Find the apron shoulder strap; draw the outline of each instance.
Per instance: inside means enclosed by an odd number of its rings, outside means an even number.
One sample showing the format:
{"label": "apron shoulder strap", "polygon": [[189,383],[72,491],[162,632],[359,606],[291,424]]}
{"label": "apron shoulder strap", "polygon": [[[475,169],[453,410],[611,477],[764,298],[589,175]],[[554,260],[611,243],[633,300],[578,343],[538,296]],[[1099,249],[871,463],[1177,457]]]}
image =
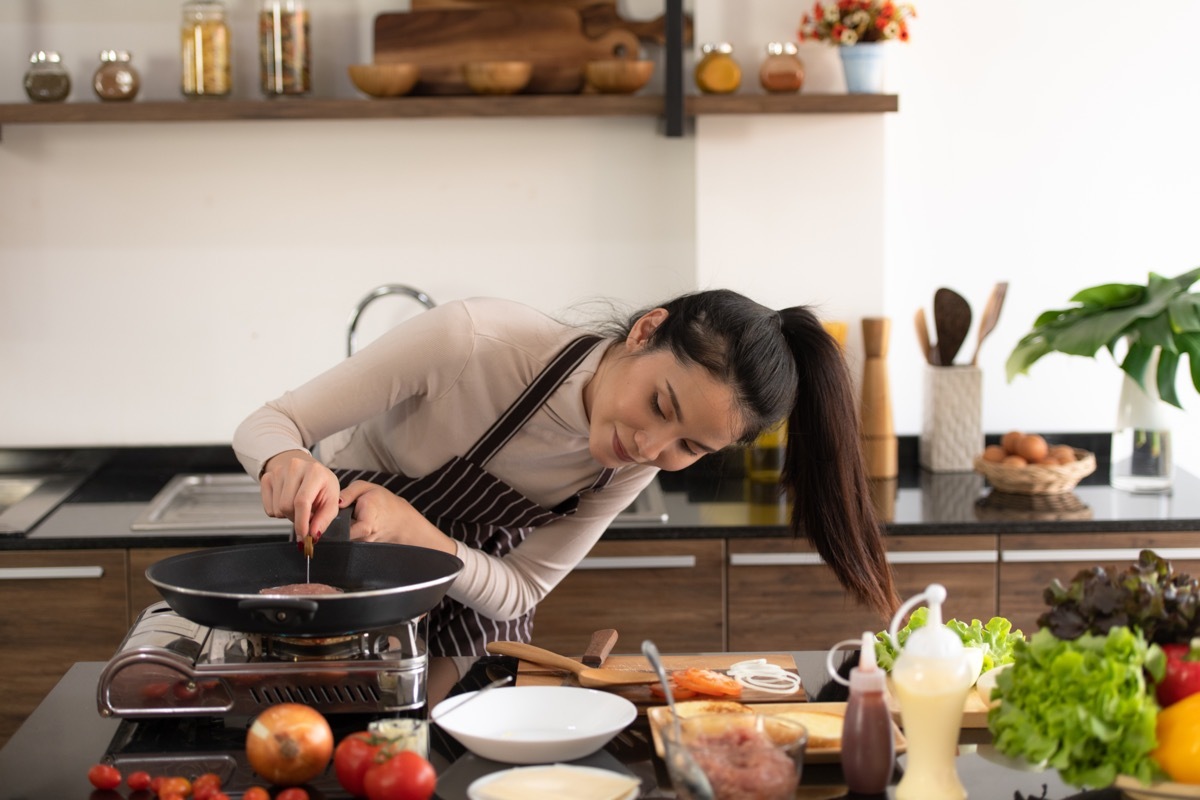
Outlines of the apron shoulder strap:
{"label": "apron shoulder strap", "polygon": [[464,458],[483,467],[505,445],[602,340],[599,336],[585,335],[573,341],[557,354],[554,358],[467,453]]}

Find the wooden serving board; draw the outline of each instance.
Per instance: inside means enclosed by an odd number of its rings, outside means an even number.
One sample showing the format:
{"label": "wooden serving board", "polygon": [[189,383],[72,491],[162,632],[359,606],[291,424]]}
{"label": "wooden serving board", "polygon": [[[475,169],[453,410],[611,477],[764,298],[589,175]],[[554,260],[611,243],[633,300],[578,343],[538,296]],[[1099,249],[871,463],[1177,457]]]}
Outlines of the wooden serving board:
{"label": "wooden serving board", "polygon": [[[596,38],[614,29],[628,30],[642,41],[665,44],[665,19],[663,15],[648,21],[630,20],[622,17],[617,7],[617,0],[411,0],[410,7],[414,10],[429,10],[495,7],[501,5],[528,6],[552,6],[572,8],[579,12],[582,21],[583,31],[589,38]],[[692,21],[690,15],[684,14],[684,44],[692,44]]]}
{"label": "wooden serving board", "polygon": [[[750,704],[756,712],[766,715],[795,711],[807,711],[832,713],[844,717],[847,703],[788,702],[782,703]],[[668,707],[659,705],[649,708],[647,713],[656,752],[661,758],[663,754],[660,728],[671,724],[671,714]],[[805,763],[838,763],[841,758],[841,743],[832,747],[806,747],[805,752]],[[893,731],[896,755],[906,751],[906,740],[901,730],[893,722]]]}
{"label": "wooden serving board", "polygon": [[[775,664],[794,674],[798,671],[791,655],[775,653],[728,653],[724,654],[687,654],[662,656],[663,666],[669,672],[694,667],[724,671],[737,662],[753,658],[765,658],[768,663]],[[516,686],[540,685],[578,685],[574,676],[567,672],[521,660],[519,660]],[[635,703],[642,714],[648,706],[663,704],[663,700],[651,693],[650,686],[659,683],[655,680],[643,685],[618,686],[603,690],[623,696]],[[775,701],[802,702],[807,698],[803,685],[794,694],[781,695],[745,687],[741,696],[733,699],[749,704]],[[602,665],[606,668],[628,670],[653,674],[652,668],[642,655],[610,655]]]}
{"label": "wooden serving board", "polygon": [[462,74],[462,66],[471,61],[527,60],[533,64],[533,76],[523,93],[540,94],[573,94],[583,89],[583,67],[590,60],[619,57],[636,58],[640,49],[637,37],[627,30],[613,29],[594,39],[584,35],[580,13],[573,8],[544,5],[525,5],[380,13],[374,18],[374,59],[375,63],[408,62],[420,64],[421,72],[414,93],[440,95],[471,94]]}

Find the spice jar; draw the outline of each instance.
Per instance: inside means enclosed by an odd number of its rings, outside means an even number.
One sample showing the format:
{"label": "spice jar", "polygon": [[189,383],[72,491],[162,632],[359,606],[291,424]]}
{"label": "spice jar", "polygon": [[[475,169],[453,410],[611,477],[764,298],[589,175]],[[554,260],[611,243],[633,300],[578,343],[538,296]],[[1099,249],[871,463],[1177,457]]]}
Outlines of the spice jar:
{"label": "spice jar", "polygon": [[181,37],[182,82],[181,86],[183,95],[190,98],[227,96],[231,91],[230,36],[224,4],[216,0],[190,0],[183,5]]}
{"label": "spice jar", "polygon": [[131,64],[131,55],[126,51],[105,50],[100,52],[100,64],[93,76],[93,88],[97,96],[104,101],[123,101],[132,100],[138,93],[140,86],[140,76]]}
{"label": "spice jar", "polygon": [[697,86],[703,93],[718,94],[725,94],[734,92],[739,88],[741,79],[741,68],[732,57],[733,49],[732,45],[726,42],[704,43],[701,48],[702,58],[695,66],[694,75]]}
{"label": "spice jar", "polygon": [[797,93],[802,87],[805,75],[803,62],[797,56],[798,50],[796,44],[789,42],[771,42],[766,45],[767,56],[761,64],[759,76],[761,85],[764,90],[771,93]]}
{"label": "spice jar", "polygon": [[24,88],[31,101],[39,102],[55,102],[62,101],[69,95],[71,87],[70,76],[62,65],[59,53],[52,51],[36,51],[30,55],[30,66],[24,77]]}
{"label": "spice jar", "polygon": [[311,90],[309,15],[304,0],[264,0],[260,8],[258,27],[262,92],[268,97],[304,95]]}

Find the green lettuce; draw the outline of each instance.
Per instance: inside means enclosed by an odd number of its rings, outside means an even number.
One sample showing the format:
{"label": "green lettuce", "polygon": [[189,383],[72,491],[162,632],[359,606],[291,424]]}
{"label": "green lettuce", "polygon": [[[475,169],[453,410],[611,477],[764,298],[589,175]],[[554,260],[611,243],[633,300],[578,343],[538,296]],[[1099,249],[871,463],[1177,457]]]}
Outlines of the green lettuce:
{"label": "green lettuce", "polygon": [[[974,618],[969,624],[952,618],[944,625],[958,635],[965,645],[978,648],[984,651],[982,672],[1013,662],[1016,641],[1024,641],[1025,637],[1020,630],[1013,631],[1011,622],[1003,617],[993,617],[985,624]],[[899,653],[893,646],[889,635],[884,631],[876,635],[876,655],[879,666],[890,672]],[[905,627],[896,631],[901,650],[912,632],[928,623],[928,607],[920,607],[914,611]]]}
{"label": "green lettuce", "polygon": [[1131,775],[1146,784],[1162,776],[1149,754],[1156,746],[1155,725],[1158,708],[1148,673],[1154,681],[1161,679],[1166,660],[1159,646],[1147,643],[1141,632],[1116,626],[1105,635],[1085,634],[1073,640],[1058,639],[1046,628],[1038,630],[1029,641],[1016,642],[1012,667],[998,673],[996,694],[1002,702],[989,712],[988,721],[996,749],[1009,756],[1057,769],[1065,782],[1078,787],[1105,787],[1111,785],[1117,774]]}

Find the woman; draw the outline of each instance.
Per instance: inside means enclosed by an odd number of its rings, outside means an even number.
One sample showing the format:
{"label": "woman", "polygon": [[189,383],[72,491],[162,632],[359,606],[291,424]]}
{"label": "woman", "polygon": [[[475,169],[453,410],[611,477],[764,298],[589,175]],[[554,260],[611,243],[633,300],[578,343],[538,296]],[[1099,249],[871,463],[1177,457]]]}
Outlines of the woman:
{"label": "woman", "polygon": [[[530,640],[535,606],[589,551],[613,519],[662,470],[678,470],[731,445],[748,442],[786,416],[790,433],[783,480],[794,497],[793,530],[808,537],[848,591],[882,615],[890,614],[897,602],[862,464],[856,402],[843,356],[812,313],[803,306],[775,312],[729,290],[691,293],[637,314],[606,337],[582,332],[520,304],[477,298],[436,307],[392,329],[352,357],[253,413],[235,433],[233,447],[248,472],[260,478],[264,507],[269,516],[293,519],[297,536],[319,538],[341,508],[354,505],[351,539],[394,542],[439,549],[461,558],[465,567],[430,618],[430,653],[437,655],[481,655],[487,640]],[[321,464],[308,450],[320,441]]]}

